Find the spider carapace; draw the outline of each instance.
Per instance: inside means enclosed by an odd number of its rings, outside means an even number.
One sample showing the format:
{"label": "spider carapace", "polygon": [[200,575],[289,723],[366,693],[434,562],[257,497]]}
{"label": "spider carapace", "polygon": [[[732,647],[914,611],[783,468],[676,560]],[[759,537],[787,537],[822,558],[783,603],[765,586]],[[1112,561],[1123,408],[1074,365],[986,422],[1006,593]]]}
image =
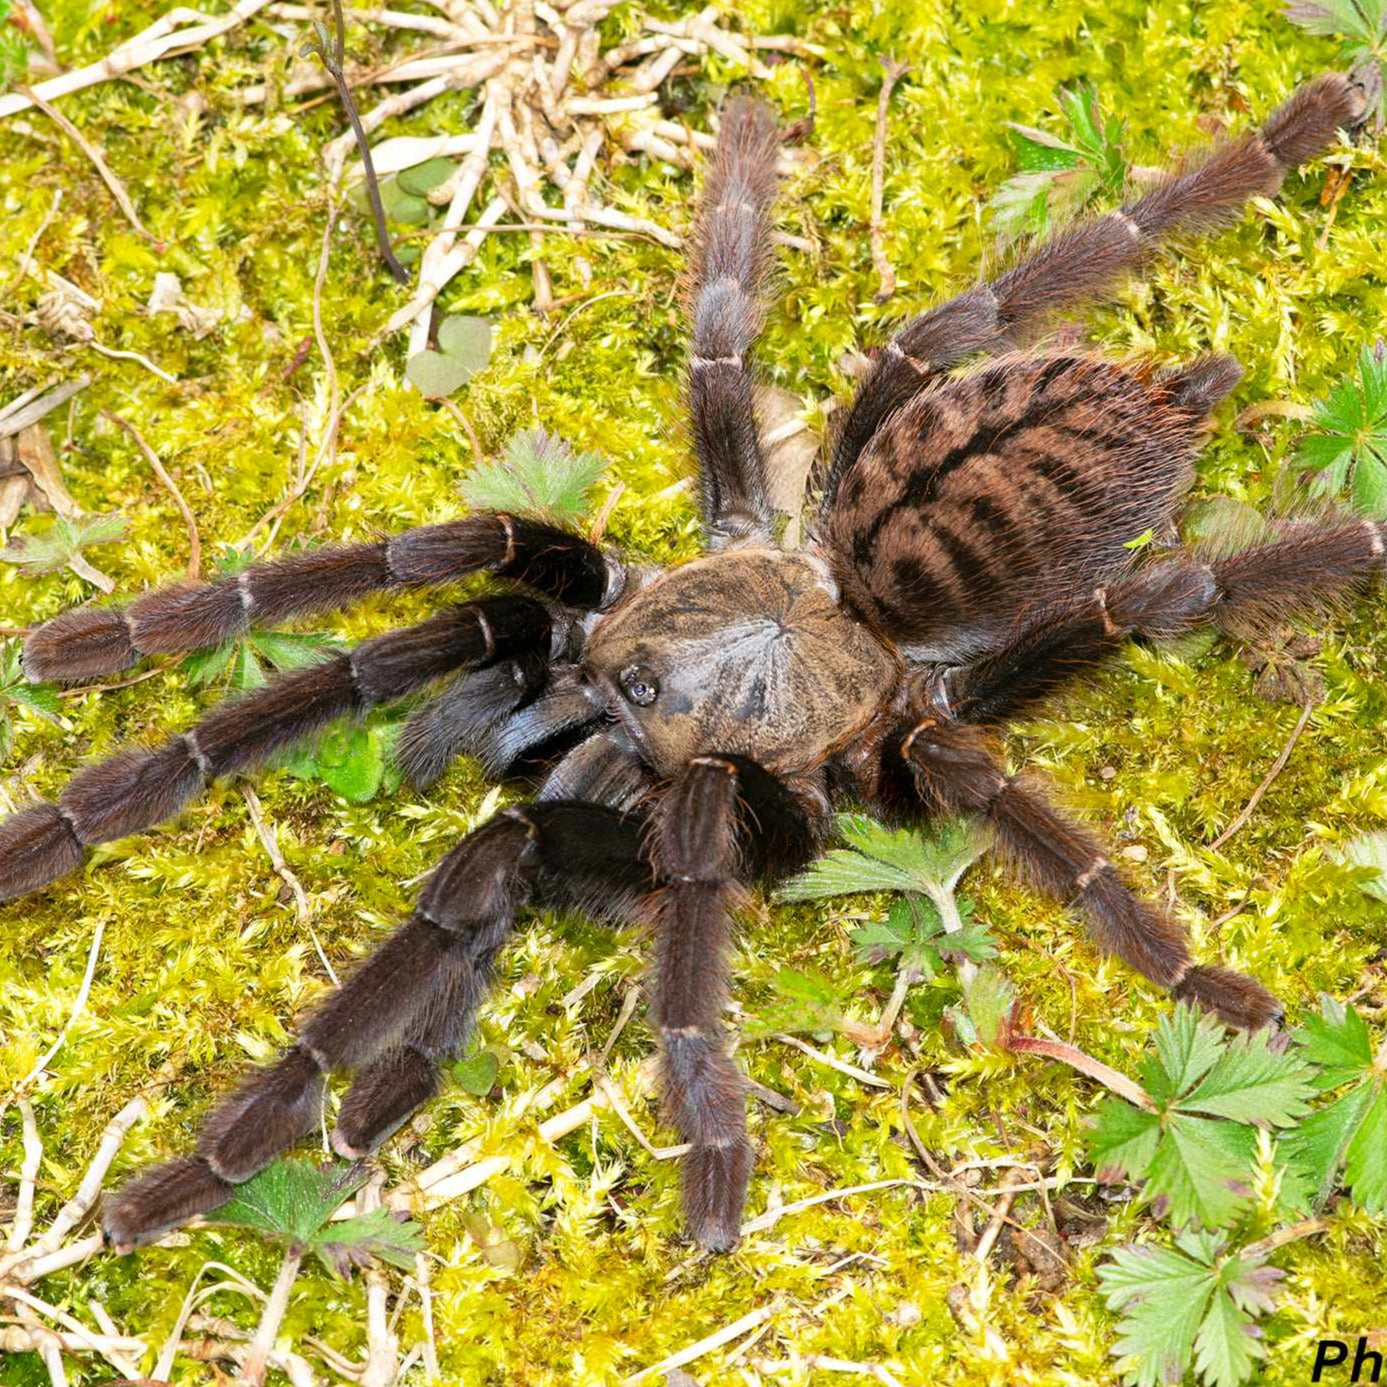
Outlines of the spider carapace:
{"label": "spider carapace", "polygon": [[1362,121],[1369,96],[1354,79],[1328,74],[1296,90],[1256,132],[1226,142],[1116,211],[1066,229],[1001,275],[907,322],[876,356],[833,438],[803,550],[781,545],[755,419],[752,355],[771,238],[781,136],[766,108],[743,98],[728,103],[700,203],[687,296],[692,326],[689,397],[707,555],[662,573],[642,571],[543,517],[484,512],[371,542],[292,555],[211,584],[156,589],[124,607],[83,607],[32,634],[24,658],[31,678],[77,680],[125,668],[146,655],[212,646],[257,626],[330,610],[373,591],[448,585],[483,569],[507,585],[229,701],[159,748],[127,750],[82,772],[52,803],[37,803],[0,824],[0,899],[40,888],[81,864],[87,848],[154,825],[179,811],[213,778],[247,771],[339,718],[419,693],[397,753],[415,786],[429,786],[458,754],[538,784],[533,801],[504,810],[453,847],[424,884],[412,916],[303,1022],[296,1043],[213,1111],[192,1153],[141,1174],[106,1204],[103,1224],[113,1245],[128,1249],[227,1199],[235,1186],[318,1127],[329,1074],[350,1071],[332,1139],[344,1156],[370,1152],[436,1090],[440,1062],[464,1044],[498,951],[532,906],[562,905],[651,924],[656,962],[650,987],[668,1112],[684,1138],[684,1212],[691,1236],[710,1249],[736,1243],[754,1155],[745,1124],[745,1085],[724,1043],[731,916],[746,885],[796,871],[822,847],[841,802],[910,824],[959,813],[985,819],[995,853],[1084,916],[1100,945],[1156,984],[1244,1028],[1275,1021],[1278,1003],[1251,977],[1192,958],[1182,925],[1128,887],[1093,834],[1053,807],[1043,788],[1004,769],[995,734],[1131,638],[1165,638],[1203,627],[1245,634],[1362,592],[1383,570],[1387,525],[1351,517],[1286,518],[1252,548],[1178,549],[1173,528],[1210,412],[1240,376],[1225,356],[1164,368],[1033,346],[1047,319],[1107,289],[1171,231],[1210,228]]}

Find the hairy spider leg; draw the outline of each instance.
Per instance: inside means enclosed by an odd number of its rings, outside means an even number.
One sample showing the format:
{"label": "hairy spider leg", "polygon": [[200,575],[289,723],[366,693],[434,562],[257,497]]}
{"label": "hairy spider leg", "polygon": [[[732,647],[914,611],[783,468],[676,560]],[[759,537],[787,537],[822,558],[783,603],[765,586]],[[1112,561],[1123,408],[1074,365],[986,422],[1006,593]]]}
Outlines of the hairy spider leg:
{"label": "hairy spider leg", "polygon": [[1328,609],[1387,569],[1387,522],[1348,520],[1336,523],[1297,522],[1276,538],[1221,559],[1202,560],[1197,553],[1151,563],[1065,603],[1023,617],[1012,640],[995,652],[946,674],[947,701],[955,716],[971,724],[997,725],[1028,713],[1070,677],[1108,657],[1131,637],[1171,638],[1207,625],[1250,637],[1278,623]]}
{"label": "hairy spider leg", "polygon": [[906,812],[913,793],[916,817],[952,813],[979,814],[993,829],[992,847],[1029,883],[1080,909],[1101,947],[1179,998],[1199,1003],[1233,1026],[1252,1030],[1278,1020],[1282,1009],[1274,997],[1252,979],[1227,969],[1194,964],[1185,932],[1179,922],[1135,894],[1123,880],[1094,835],[1055,810],[1038,790],[1005,773],[988,747],[983,729],[929,716],[912,727],[900,727],[883,748],[881,785],[897,814]]}
{"label": "hairy spider leg", "polygon": [[777,189],[777,158],[781,138],[770,110],[754,101],[734,98],[723,111],[716,150],[701,197],[695,222],[688,294],[692,333],[689,379],[689,403],[700,478],[702,513],[710,548],[745,539],[770,540],[772,518],[753,406],[754,378],[749,354],[763,321],[759,293],[770,264],[771,212]]}
{"label": "hairy spider leg", "polygon": [[436,1090],[438,1060],[459,1050],[470,1030],[498,954],[526,906],[563,905],[615,920],[628,918],[654,883],[644,851],[640,819],[587,804],[551,801],[504,811],[466,837],[441,861],[422,890],[413,915],[341,987],[332,992],[302,1026],[298,1041],[279,1061],[254,1074],[209,1116],[193,1154],[146,1171],[127,1184],[105,1207],[105,1237],[121,1252],[156,1239],[173,1226],[226,1202],[234,1188],[309,1133],[318,1121],[327,1075],[338,1070],[355,1071],[337,1117],[331,1143],[340,1154],[355,1158],[372,1150]]}
{"label": "hairy spider leg", "polygon": [[662,1048],[662,1087],[670,1118],[690,1148],[683,1159],[682,1192],[685,1224],[694,1241],[711,1250],[726,1250],[737,1243],[753,1155],[746,1131],[745,1081],[724,1044],[721,1017],[727,1000],[730,915],[742,898],[742,882],[762,872],[782,876],[810,859],[824,828],[791,791],[755,763],[738,756],[704,755],[692,759],[674,780],[660,806],[654,836],[658,892],[656,898],[656,961],[653,1002]]}
{"label": "hairy spider leg", "polygon": [[1339,129],[1359,125],[1368,107],[1362,85],[1342,74],[1326,74],[1296,89],[1257,132],[1246,134],[1212,151],[1203,163],[1168,177],[1141,198],[1112,213],[1079,224],[1055,236],[1009,271],[909,321],[883,350],[860,387],[836,441],[824,489],[823,511],[832,507],[840,481],[886,419],[914,395],[973,354],[1014,349],[1053,312],[1073,307],[1111,290],[1120,276],[1140,265],[1161,238],[1177,231],[1208,230],[1231,218],[1250,196],[1275,194],[1289,170],[1324,150]]}
{"label": "hairy spider leg", "polygon": [[367,640],[348,652],[333,652],[319,663],[274,677],[267,686],[221,704],[197,725],[155,749],[127,748],[79,773],[54,802],[38,803],[0,822],[0,900],[34,891],[81,865],[88,847],[146,829],[178,813],[213,779],[263,764],[269,757],[341,717],[362,714],[375,705],[404,696],[461,667],[548,649],[551,618],[541,602],[521,595],[498,594],[467,603],[424,622]]}
{"label": "hairy spider leg", "polygon": [[440,524],[420,527],[374,544],[327,547],[250,566],[236,576],[205,584],[174,583],[151,591],[126,606],[86,606],[64,613],[29,635],[24,651],[24,670],[30,680],[78,680],[123,670],[149,654],[182,652],[214,646],[243,635],[253,627],[272,626],[294,618],[333,611],[376,591],[446,585],[481,570],[529,585],[544,596],[578,607],[596,608],[619,586],[620,572],[589,540],[539,520],[490,512]]}

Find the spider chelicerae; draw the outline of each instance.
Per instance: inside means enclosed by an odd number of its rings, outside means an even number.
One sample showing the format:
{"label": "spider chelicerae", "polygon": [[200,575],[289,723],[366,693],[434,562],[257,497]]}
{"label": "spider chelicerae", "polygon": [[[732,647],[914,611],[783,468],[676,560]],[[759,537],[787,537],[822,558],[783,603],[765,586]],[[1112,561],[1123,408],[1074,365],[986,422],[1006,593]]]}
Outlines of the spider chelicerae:
{"label": "spider chelicerae", "polygon": [[211,1207],[317,1125],[328,1075],[352,1070],[331,1142],[347,1158],[371,1152],[437,1089],[439,1063],[464,1043],[497,954],[528,906],[570,906],[615,919],[647,916],[656,942],[652,993],[668,1112],[686,1142],[682,1201],[689,1234],[710,1250],[736,1244],[753,1157],[745,1126],[746,1087],[722,1039],[731,920],[745,884],[796,871],[822,846],[841,798],[906,823],[960,812],[987,820],[995,852],[1082,912],[1101,946],[1165,989],[1247,1029],[1275,1021],[1278,1003],[1252,978],[1192,958],[1180,924],[1128,888],[1095,837],[998,762],[997,730],[1131,638],[1168,638],[1205,626],[1244,635],[1362,588],[1383,568],[1387,524],[1347,518],[1285,521],[1271,540],[1235,553],[1128,544],[1148,531],[1168,539],[1211,410],[1241,374],[1227,356],[1166,370],[1073,351],[1019,351],[1052,312],[1101,293],[1171,231],[1213,226],[1362,120],[1368,96],[1354,79],[1327,74],[1298,89],[1257,132],[1230,141],[1121,209],[1065,230],[1007,272],[909,321],[875,358],[830,448],[807,541],[795,551],[780,544],[756,422],[751,351],[760,322],[781,136],[768,109],[742,97],[727,104],[697,217],[688,298],[693,333],[688,388],[707,553],[665,571],[634,568],[580,535],[527,514],[479,513],[368,543],[292,555],[210,584],[159,588],[124,607],[78,608],[38,629],[24,651],[30,678],[72,680],[113,672],[151,654],[214,646],[255,626],[331,610],[378,590],[448,585],[481,570],[511,585],[272,681],[155,749],[127,749],[79,774],[54,803],[37,803],[0,824],[0,899],[34,890],[80,865],[86,850],[175,815],[213,778],[246,771],[333,721],[428,689],[399,740],[402,768],[422,787],[464,753],[495,774],[542,773],[534,801],[503,811],[454,846],[426,881],[412,917],[310,1015],[285,1056],[252,1076],[209,1117],[193,1153],[143,1173],[106,1204],[106,1236],[126,1250]]}

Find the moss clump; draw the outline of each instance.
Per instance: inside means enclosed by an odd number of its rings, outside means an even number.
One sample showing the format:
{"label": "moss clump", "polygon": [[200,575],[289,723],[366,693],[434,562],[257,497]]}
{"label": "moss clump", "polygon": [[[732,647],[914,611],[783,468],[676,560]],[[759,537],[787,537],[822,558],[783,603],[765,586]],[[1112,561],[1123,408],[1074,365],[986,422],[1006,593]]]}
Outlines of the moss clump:
{"label": "moss clump", "polygon": [[[676,1165],[647,1155],[610,1111],[551,1147],[533,1139],[535,1094],[562,1110],[591,1091],[583,1056],[604,1044],[645,953],[635,933],[609,934],[580,919],[542,917],[507,952],[480,1037],[502,1060],[491,1097],[451,1087],[383,1156],[393,1180],[464,1140],[514,1159],[506,1174],[425,1219],[444,1375],[460,1383],[612,1383],[761,1306],[776,1307],[765,1338],[734,1365],[723,1348],[692,1366],[703,1384],[828,1381],[807,1367],[768,1377],[755,1364],[816,1355],[889,1365],[902,1382],[1092,1383],[1116,1380],[1092,1264],[1143,1221],[1119,1203],[1058,1294],[994,1282],[977,1327],[961,1327],[946,1307],[951,1286],[976,1274],[955,1246],[953,1198],[896,1187],[791,1214],[725,1259],[691,1262],[678,1242]],[[238,540],[290,485],[302,439],[317,447],[329,406],[322,359],[289,369],[312,328],[313,283],[327,203],[316,152],[338,127],[333,107],[246,108],[231,93],[283,61],[286,43],[261,17],[203,52],[79,94],[63,107],[128,182],[162,253],[132,233],[79,152],[35,113],[0,124],[0,264],[9,275],[60,189],[64,196],[35,256],[100,300],[98,339],[151,357],[183,384],[55,343],[14,316],[34,308],[35,281],[7,290],[0,330],[3,396],[87,368],[61,465],[84,510],[125,514],[130,538],[99,556],[126,595],[181,571],[187,543],[172,501],[103,408],[133,421],[183,487],[212,555]],[[1226,120],[1241,125],[1333,60],[1334,43],[1292,29],[1266,4],[1064,0],[1052,5],[747,1],[736,12],[749,29],[797,33],[817,47],[818,125],[781,222],[817,249],[786,253],[760,356],[772,380],[821,404],[848,389],[840,358],[1000,259],[981,208],[1015,167],[1004,122],[1053,119],[1057,87],[1086,77],[1122,120],[1132,161],[1158,164]],[[1301,1015],[1321,990],[1381,1008],[1387,917],[1331,859],[1334,844],[1387,818],[1387,634],[1367,609],[1334,626],[1319,661],[1327,697],[1253,820],[1219,853],[1202,846],[1240,810],[1291,730],[1296,710],[1259,701],[1237,652],[1222,644],[1187,658],[1135,650],[1051,720],[1018,731],[1011,750],[1056,778],[1068,799],[1111,831],[1144,889],[1173,894],[1201,946],[1258,975]],[[121,1156],[126,1167],[187,1147],[209,1098],[286,1041],[293,1017],[327,986],[322,966],[231,785],[216,789],[170,827],[102,850],[82,876],[0,912],[0,1092],[28,1072],[71,1010],[96,919],[107,923],[92,994],[34,1099],[48,1151],[40,1215],[71,1189],[102,1125],[125,1097],[146,1091],[154,1109]],[[444,306],[495,320],[493,360],[459,399],[488,453],[535,423],[612,461],[607,480],[626,484],[608,535],[655,561],[691,553],[696,526],[678,426],[682,337],[673,254],[646,241],[554,238],[545,247],[557,295],[583,294],[550,323],[529,314],[529,240],[495,234]],[[1176,358],[1218,347],[1247,366],[1238,404],[1322,397],[1387,317],[1381,253],[1387,206],[1380,152],[1364,149],[1330,228],[1323,165],[1290,177],[1281,206],[1264,206],[1188,256],[1167,256],[1091,321],[1106,349]],[[450,515],[472,455],[452,416],[400,385],[403,342],[372,343],[398,299],[361,220],[333,241],[321,308],[347,407],[336,454],[285,518],[280,539],[358,538]],[[353,805],[314,782],[269,775],[260,793],[332,962],[349,967],[402,915],[419,873],[496,803],[472,766],[459,765],[424,803],[403,791]],[[755,1211],[843,1186],[914,1175],[896,1090],[873,1090],[769,1038],[740,1047],[751,1076],[796,1100],[796,1117],[754,1107]],[[1051,1065],[962,1061],[937,1022],[952,993],[942,978],[908,999],[913,1039],[878,1062],[893,1086],[917,1063],[956,1071],[939,1111],[915,1119],[941,1162],[1051,1157],[1074,1169],[1093,1086]],[[1100,962],[1068,913],[980,867],[968,888],[1003,946],[1002,962],[1038,1020],[1129,1071],[1166,999],[1115,964]],[[1267,1383],[1301,1383],[1316,1338],[1366,1333],[1387,1301],[1383,1228],[1356,1217],[1282,1253],[1289,1291],[1268,1329]],[[17,712],[4,792],[52,794],[88,756],[186,724],[216,696],[174,667],[129,688],[65,700],[62,728]],[[96,1260],[41,1287],[53,1304],[101,1299],[117,1322],[159,1343],[197,1269],[214,1257],[267,1286],[277,1255],[244,1233],[209,1228],[182,1245]],[[749,913],[736,969],[745,1012],[768,1005],[779,968],[817,969],[843,988],[882,988],[885,975],[854,963],[839,908],[758,905]],[[1198,492],[1267,503],[1284,469],[1294,426],[1241,436],[1224,411],[1200,466]],[[879,52],[912,62],[894,97],[886,194],[897,294],[878,307],[866,228]],[[312,1272],[301,1281],[284,1330],[359,1356],[364,1340],[362,1288]],[[151,21],[159,7],[52,0],[47,13],[63,62],[79,66]],[[71,572],[37,578],[0,566],[0,622],[30,625],[92,595]],[[691,180],[643,161],[610,172],[634,210],[679,227],[690,217]],[[223,317],[201,341],[143,312],[157,271],[176,272],[190,301]],[[609,1068],[648,1134],[659,1121],[635,1080],[651,1038],[639,1015],[620,1035]],[[332,624],[351,639],[416,612],[417,603],[381,598]],[[472,119],[471,94],[455,92],[399,131],[459,127]],[[685,85],[693,122],[737,73],[723,67]],[[802,77],[786,63],[765,84],[788,113],[803,112]],[[0,1363],[0,1381],[42,1382],[37,1358]],[[488,1227],[519,1248],[521,1271],[485,1253]],[[359,27],[349,36],[360,58],[386,58],[390,45]],[[246,1300],[223,1294],[204,1308],[251,1325]],[[7,1182],[22,1160],[11,1121],[0,1154]],[[86,1358],[69,1366],[74,1382],[107,1376]],[[412,1307],[399,1326],[405,1343],[421,1333]]]}

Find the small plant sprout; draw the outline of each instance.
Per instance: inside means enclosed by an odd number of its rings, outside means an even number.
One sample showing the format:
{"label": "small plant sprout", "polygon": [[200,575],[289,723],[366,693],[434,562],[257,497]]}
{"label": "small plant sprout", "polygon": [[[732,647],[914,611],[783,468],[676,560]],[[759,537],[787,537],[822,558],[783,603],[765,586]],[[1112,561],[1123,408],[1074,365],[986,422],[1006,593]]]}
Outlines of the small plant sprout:
{"label": "small plant sprout", "polygon": [[41,532],[20,535],[0,549],[0,560],[21,566],[31,575],[44,575],[67,569],[105,593],[111,592],[115,585],[112,579],[92,566],[84,556],[85,549],[119,541],[126,536],[127,522],[119,514],[89,516],[57,517],[49,528]]}
{"label": "small plant sprout", "polygon": [[540,429],[524,431],[508,440],[503,460],[482,462],[465,476],[460,489],[463,500],[474,509],[515,510],[536,513],[558,522],[576,522],[590,510],[590,493],[605,469],[605,460],[599,453],[577,452],[560,439]]}
{"label": "small plant sprout", "polygon": [[858,927],[849,937],[859,960],[875,964],[895,960],[897,972],[894,990],[878,1025],[866,1028],[841,1022],[839,1028],[864,1047],[875,1048],[886,1043],[910,985],[933,978],[948,963],[956,964],[965,990],[974,983],[979,963],[996,955],[996,947],[987,929],[971,920],[971,903],[954,895],[960,878],[986,847],[986,835],[975,822],[958,818],[938,825],[932,836],[912,830],[893,830],[860,814],[841,814],[836,824],[846,846],[831,850],[779,889],[781,900],[806,901],[867,892],[900,893],[884,918]]}
{"label": "small plant sprout", "polygon": [[1321,1095],[1333,1093],[1334,1097],[1287,1133],[1278,1144],[1277,1152],[1282,1171],[1281,1201],[1294,1213],[1317,1212],[1327,1202],[1342,1169],[1344,1185],[1356,1204],[1375,1216],[1387,1213],[1387,1038],[1375,1050],[1367,1027],[1355,1008],[1322,996],[1320,1016],[1310,1018],[1298,1038],[1300,1055],[1317,1068],[1313,1084]]}
{"label": "small plant sprout", "polygon": [[1063,137],[1020,124],[1008,123],[1020,171],[1005,182],[990,203],[994,224],[1003,234],[1043,233],[1054,220],[1067,220],[1101,196],[1112,196],[1121,191],[1130,169],[1119,145],[1123,127],[1120,119],[1102,114],[1094,87],[1083,84],[1071,90],[1061,89],[1058,101],[1068,128]]}
{"label": "small plant sprout", "polygon": [[1265,1351],[1254,1319],[1275,1309],[1273,1293],[1283,1273],[1265,1265],[1265,1256],[1250,1249],[1229,1251],[1223,1235],[1186,1231],[1170,1249],[1149,1244],[1119,1249],[1098,1274],[1107,1308],[1122,1314],[1114,1355],[1132,1360],[1122,1380],[1137,1387],[1182,1381],[1192,1365],[1208,1387],[1234,1387],[1248,1378]]}
{"label": "small plant sprout", "polygon": [[1179,1227],[1225,1228],[1237,1221],[1249,1204],[1257,1154],[1257,1129],[1285,1129],[1306,1116],[1314,1089],[1312,1070],[1303,1056],[1276,1043],[1268,1029],[1232,1036],[1214,1019],[1183,1004],[1158,1022],[1154,1055],[1147,1057],[1140,1072],[1146,1101],[1136,1106],[1126,1099],[1107,1098],[1098,1110],[1091,1152],[1101,1180],[1127,1179],[1140,1184],[1155,1213]]}
{"label": "small plant sprout", "polygon": [[1387,830],[1358,834],[1344,846],[1339,859],[1347,866],[1361,870],[1363,874],[1358,881],[1359,889],[1366,895],[1387,905]]}
{"label": "small plant sprout", "polygon": [[0,642],[0,764],[7,757],[13,742],[13,730],[10,719],[11,708],[26,710],[55,725],[61,725],[61,706],[56,689],[49,685],[27,683],[24,677],[21,664],[21,647],[18,641]]}
{"label": "small plant sprout", "polygon": [[242,1382],[261,1384],[303,1259],[313,1252],[330,1272],[344,1277],[352,1266],[367,1268],[376,1260],[410,1271],[423,1247],[421,1229],[384,1207],[333,1222],[333,1216],[342,1203],[365,1184],[369,1173],[363,1164],[317,1166],[303,1160],[283,1159],[241,1184],[228,1202],[206,1217],[208,1222],[250,1228],[284,1247],[283,1259],[242,1369]]}
{"label": "small plant sprout", "polygon": [[1364,347],[1360,353],[1357,376],[1348,376],[1313,408],[1312,419],[1320,431],[1307,435],[1299,444],[1298,459],[1306,469],[1317,474],[1313,484],[1322,494],[1337,495],[1347,486],[1354,509],[1372,519],[1387,518],[1387,344],[1380,338],[1372,348]]}

